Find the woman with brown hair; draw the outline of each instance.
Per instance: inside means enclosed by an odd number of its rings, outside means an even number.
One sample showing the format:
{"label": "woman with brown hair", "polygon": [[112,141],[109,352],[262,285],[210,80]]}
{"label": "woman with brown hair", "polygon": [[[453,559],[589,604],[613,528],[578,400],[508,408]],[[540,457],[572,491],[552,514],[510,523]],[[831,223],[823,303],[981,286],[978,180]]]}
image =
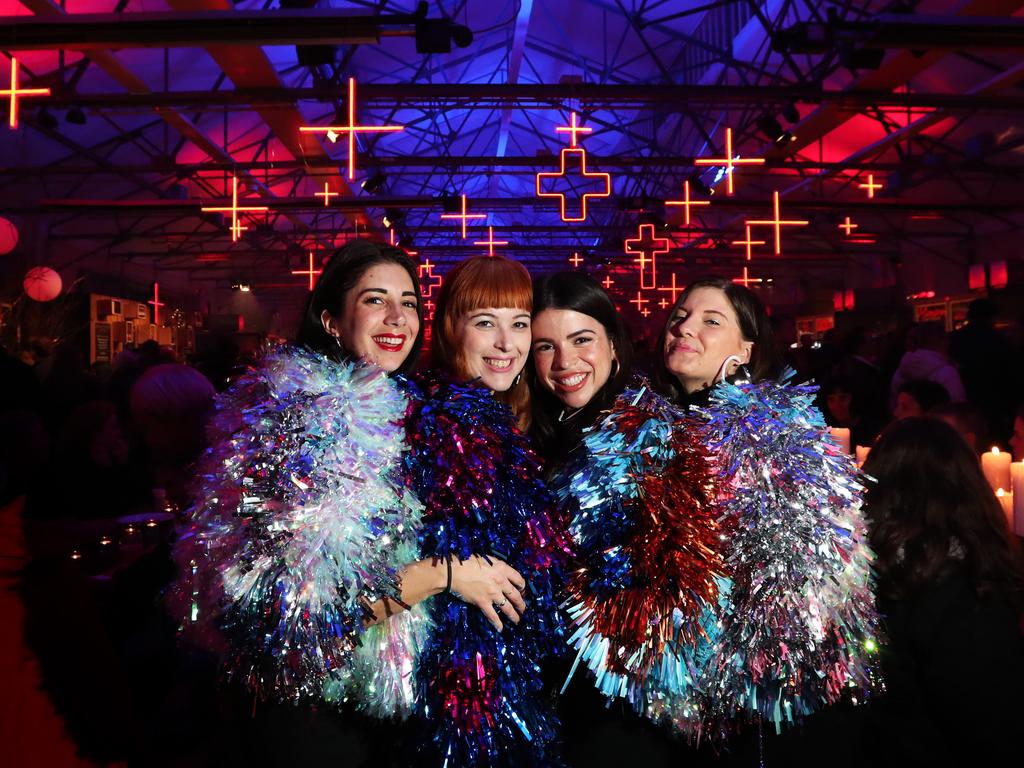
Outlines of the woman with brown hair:
{"label": "woman with brown hair", "polygon": [[887,691],[873,703],[871,721],[877,738],[878,764],[946,766],[1003,764],[1019,747],[1020,692],[1024,686],[1024,638],[1021,627],[1024,581],[1018,545],[971,449],[954,429],[936,417],[910,417],[893,423],[883,432],[865,462],[864,471],[870,477],[864,502],[877,564],[879,610],[885,618],[888,641],[880,653]]}

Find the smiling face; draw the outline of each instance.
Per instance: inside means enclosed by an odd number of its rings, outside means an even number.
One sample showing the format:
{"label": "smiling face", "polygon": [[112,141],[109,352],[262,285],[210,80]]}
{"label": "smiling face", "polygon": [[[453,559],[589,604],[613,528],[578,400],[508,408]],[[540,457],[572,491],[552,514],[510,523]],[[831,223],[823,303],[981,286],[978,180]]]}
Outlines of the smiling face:
{"label": "smiling face", "polygon": [[532,320],[533,358],[539,384],[560,399],[567,408],[577,409],[586,406],[608,381],[615,356],[614,349],[602,324],[591,316],[573,310],[552,308],[543,310]]}
{"label": "smiling face", "polygon": [[515,308],[480,308],[463,314],[456,323],[454,339],[466,373],[471,378],[479,378],[484,385],[497,392],[504,392],[511,388],[517,376],[525,365],[531,339],[529,310]]}
{"label": "smiling face", "polygon": [[370,267],[345,297],[341,314],[332,317],[326,310],[320,315],[326,331],[337,338],[348,352],[362,359],[376,364],[390,372],[400,367],[409,355],[418,333],[420,324],[417,312],[417,301],[412,279],[405,269],[393,263],[381,263]]}
{"label": "smiling face", "polygon": [[692,393],[713,384],[725,361],[731,356],[737,357],[739,361],[730,361],[725,370],[726,375],[732,374],[740,364],[749,362],[754,342],[744,340],[736,312],[725,293],[717,287],[700,287],[691,291],[675,309],[668,323],[663,351],[666,368],[678,379],[687,393]]}

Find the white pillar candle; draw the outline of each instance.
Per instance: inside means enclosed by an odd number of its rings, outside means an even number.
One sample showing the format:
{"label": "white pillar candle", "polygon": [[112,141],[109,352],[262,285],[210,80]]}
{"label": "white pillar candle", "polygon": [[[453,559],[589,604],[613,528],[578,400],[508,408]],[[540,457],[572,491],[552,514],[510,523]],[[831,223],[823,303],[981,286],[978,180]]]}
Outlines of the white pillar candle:
{"label": "white pillar candle", "polygon": [[1014,493],[1005,491],[1002,487],[996,490],[996,495],[1010,528],[1014,529]]}
{"label": "white pillar candle", "polygon": [[859,467],[862,467],[868,456],[870,451],[870,446],[857,445],[855,448],[856,462]]}
{"label": "white pillar candle", "polygon": [[1011,475],[1013,498],[1013,516],[1011,527],[1018,536],[1024,536],[1024,461],[1011,463]]}
{"label": "white pillar candle", "polygon": [[981,458],[983,472],[993,490],[1012,488],[1010,472],[1011,455],[1002,451],[997,447],[993,447],[991,451],[983,453]]}
{"label": "white pillar candle", "polygon": [[843,453],[847,454],[851,454],[851,440],[850,429],[839,427],[831,427],[830,433],[834,441]]}

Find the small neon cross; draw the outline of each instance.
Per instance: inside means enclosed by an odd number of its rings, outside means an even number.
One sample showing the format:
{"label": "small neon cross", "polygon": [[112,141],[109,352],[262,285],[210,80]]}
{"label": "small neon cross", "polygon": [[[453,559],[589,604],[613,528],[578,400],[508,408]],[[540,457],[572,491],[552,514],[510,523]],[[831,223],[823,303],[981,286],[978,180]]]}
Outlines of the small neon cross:
{"label": "small neon cross", "polygon": [[241,236],[241,232],[249,228],[241,224],[238,214],[241,212],[265,212],[270,209],[266,206],[238,206],[238,182],[237,177],[232,176],[232,205],[229,207],[202,207],[200,211],[209,212],[231,212],[232,216],[232,223],[230,229],[232,236],[232,241],[237,242]]}
{"label": "small neon cross", "polygon": [[[610,174],[601,172],[588,172],[586,162],[586,150],[581,147],[562,148],[560,156],[560,172],[541,172],[536,175],[536,196],[544,198],[560,198],[560,205],[561,219],[565,222],[580,222],[587,219],[587,202],[589,198],[603,198],[611,195],[611,185]],[[567,194],[560,192],[544,192],[541,187],[542,181],[547,179],[566,178],[567,158],[570,154],[574,157],[578,158],[580,171],[579,175],[582,180],[595,179],[603,179],[603,191],[597,192],[584,192],[580,199],[581,211],[579,217],[569,217],[566,212],[566,204]]]}
{"label": "small neon cross", "polygon": [[348,178],[351,180],[355,178],[356,139],[357,133],[372,133],[399,132],[404,130],[403,126],[390,125],[378,126],[365,126],[357,125],[355,119],[356,106],[355,87],[355,78],[348,78],[348,124],[339,126],[335,125],[323,127],[305,126],[300,126],[300,132],[324,133],[330,141],[335,142],[340,134],[347,134],[348,140]]}
{"label": "small neon cross", "polygon": [[630,304],[636,304],[638,312],[642,312],[645,304],[649,303],[648,299],[642,297],[642,293],[638,289],[636,298],[630,300]]}
{"label": "small neon cross", "polygon": [[18,126],[18,97],[26,97],[50,95],[51,92],[49,88],[19,89],[18,66],[18,61],[16,57],[12,57],[11,61],[10,84],[10,89],[0,90],[0,96],[10,96],[9,117],[9,129],[16,129]]}
{"label": "small neon cross", "polygon": [[488,256],[495,257],[494,246],[497,245],[508,245],[509,241],[495,241],[493,238],[493,226],[488,226],[488,240],[484,241],[475,241],[473,245],[484,245],[488,246]]}
{"label": "small neon cross", "polygon": [[461,219],[461,235],[464,240],[467,236],[467,221],[470,219],[477,219],[486,218],[486,214],[467,214],[467,199],[465,194],[461,194],[461,213],[457,214],[451,213],[445,213],[441,214],[440,218],[445,219]]}
{"label": "small neon cross", "polygon": [[588,127],[586,128],[577,126],[576,113],[572,111],[570,126],[559,126],[555,128],[555,132],[565,132],[570,134],[571,143],[569,147],[574,148],[578,147],[577,133],[590,133],[594,130]]}
{"label": "small neon cross", "polygon": [[609,276],[606,275],[605,279],[601,283],[604,287],[607,290],[611,288],[615,281]]}
{"label": "small neon cross", "polygon": [[315,193],[314,194],[319,197],[321,196],[324,197],[324,208],[329,207],[329,201],[332,196],[340,196],[340,193],[330,191],[329,182],[325,180],[324,185],[324,191]]}
{"label": "small neon cross", "polygon": [[875,190],[881,189],[882,185],[874,182],[873,174],[868,173],[868,182],[864,184],[858,184],[858,187],[867,190],[867,197],[872,200],[875,196]]}
{"label": "small neon cross", "polygon": [[158,283],[154,281],[153,288],[153,299],[148,301],[147,303],[153,305],[153,325],[159,325],[159,307],[166,305],[164,303],[159,301]]}
{"label": "small neon cross", "polygon": [[749,276],[748,267],[744,266],[743,271],[743,278],[736,278],[731,281],[734,283],[741,284],[748,288],[749,288],[751,283],[757,284],[764,281],[760,278],[753,278]]}
{"label": "small neon cross", "polygon": [[658,306],[663,309],[667,308],[671,305],[669,301],[667,299],[663,298],[658,302]]}
{"label": "small neon cross", "polygon": [[[669,240],[665,238],[655,238],[653,224],[640,224],[637,237],[625,240],[625,254],[638,256],[632,260],[640,266],[641,289],[655,289],[657,282],[656,263],[658,254],[664,254],[669,252]],[[649,276],[646,267],[649,263],[650,267]]]}
{"label": "small neon cross", "polygon": [[751,230],[750,223],[746,223],[746,234],[745,239],[731,242],[733,246],[741,245],[746,247],[746,260],[748,261],[752,260],[752,246],[757,245],[765,245],[766,241],[755,241],[751,239]]}
{"label": "small neon cross", "polygon": [[844,222],[837,226],[839,229],[844,230],[847,237],[850,237],[852,233],[852,230],[859,227],[859,225],[851,222],[850,216],[846,216]]}
{"label": "small neon cross", "polygon": [[684,200],[665,200],[665,206],[684,206],[684,222],[686,226],[690,226],[691,222],[691,206],[709,206],[711,201],[696,201],[691,199],[690,192],[690,184],[689,180],[684,180]]}
{"label": "small neon cross", "polygon": [[694,160],[696,165],[719,166],[724,166],[726,169],[727,195],[731,196],[734,194],[733,177],[734,167],[740,165],[757,165],[766,163],[764,158],[750,158],[744,159],[737,157],[733,158],[732,137],[732,128],[726,128],[725,135],[725,158],[703,158]]}
{"label": "small neon cross", "polygon": [[578,252],[574,252],[572,257],[568,261],[576,268],[578,269],[580,264],[581,264],[585,261],[580,257]]}
{"label": "small neon cross", "polygon": [[646,317],[650,316],[651,312],[649,309],[645,308],[641,310],[640,309],[640,314],[646,318]]}
{"label": "small neon cross", "polygon": [[774,255],[781,255],[781,226],[805,226],[809,224],[809,221],[803,220],[782,220],[780,216],[780,199],[778,191],[773,191],[773,220],[751,220],[745,223],[748,225],[771,225],[774,229]]}
{"label": "small neon cross", "polygon": [[[679,295],[685,288],[685,286],[677,286],[676,279],[676,274],[672,273],[671,285],[655,289],[662,292],[670,292],[672,296],[671,300],[674,305]],[[665,308],[663,304],[661,308]]]}
{"label": "small neon cross", "polygon": [[315,276],[321,274],[323,270],[314,270],[314,255],[311,250],[308,254],[308,270],[291,271],[291,274],[296,275],[308,275],[308,290],[312,293],[314,286],[314,280]]}

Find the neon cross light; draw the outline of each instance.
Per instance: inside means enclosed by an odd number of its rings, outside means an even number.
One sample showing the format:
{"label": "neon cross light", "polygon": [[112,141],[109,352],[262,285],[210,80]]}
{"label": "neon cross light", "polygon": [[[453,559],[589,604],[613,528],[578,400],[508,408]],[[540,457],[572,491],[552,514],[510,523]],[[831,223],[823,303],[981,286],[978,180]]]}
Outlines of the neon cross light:
{"label": "neon cross light", "polygon": [[474,245],[488,245],[488,256],[495,257],[494,246],[497,245],[508,245],[509,241],[495,241],[493,237],[493,226],[488,226],[488,239],[484,241],[474,241]]}
{"label": "neon cross light", "polygon": [[578,146],[577,133],[590,133],[594,130],[590,128],[579,127],[576,120],[577,116],[575,112],[571,112],[570,126],[559,126],[554,129],[559,133],[564,132],[570,134],[570,147],[574,148]]}
{"label": "neon cross light", "polygon": [[573,264],[573,267],[578,269],[580,264],[582,264],[584,261],[580,256],[578,252],[574,252],[572,256],[569,259],[569,263]]}
{"label": "neon cross light", "polygon": [[237,242],[241,236],[241,232],[249,228],[242,225],[238,217],[239,212],[265,212],[270,209],[266,206],[238,206],[238,182],[237,177],[232,176],[232,205],[229,207],[203,207],[199,210],[206,212],[231,212],[232,216],[232,221],[230,229],[232,236],[232,241]]}
{"label": "neon cross light", "polygon": [[696,201],[691,199],[690,194],[690,184],[689,180],[684,180],[684,200],[665,200],[665,206],[684,206],[684,222],[686,226],[690,226],[691,222],[691,206],[709,206],[711,201]]}
{"label": "neon cross light", "polygon": [[50,95],[51,92],[49,88],[19,89],[18,74],[18,61],[16,57],[12,57],[11,61],[10,84],[10,88],[6,89],[0,90],[0,96],[10,96],[9,115],[9,129],[15,129],[18,127],[18,97],[26,97]]}
{"label": "neon cross light", "polygon": [[733,241],[731,245],[735,246],[740,245],[746,247],[746,261],[752,261],[752,246],[759,245],[765,245],[766,241],[756,241],[751,239],[751,230],[750,223],[746,223],[746,234],[745,239]]}
{"label": "neon cross light", "polygon": [[467,199],[464,193],[461,196],[461,211],[459,214],[451,213],[442,213],[440,218],[445,219],[461,219],[461,235],[464,240],[467,236],[467,221],[470,219],[479,219],[486,218],[486,214],[467,214]]}
{"label": "neon cross light", "polygon": [[[632,260],[640,266],[641,289],[655,289],[657,282],[656,263],[657,255],[669,253],[669,240],[665,238],[655,238],[653,224],[640,224],[637,237],[625,240],[625,254],[638,256]],[[650,267],[649,274],[646,267],[649,263]]]}
{"label": "neon cross light", "polygon": [[[434,288],[440,288],[443,281],[443,276],[433,273],[434,264],[430,262],[428,256],[422,264],[418,265],[418,274],[421,279],[425,277],[429,280],[436,280],[436,282],[427,282],[424,286],[423,296],[428,298],[432,296]],[[430,305],[432,313],[433,309],[433,302],[427,302],[424,306]]]}
{"label": "neon cross light", "polygon": [[[685,288],[685,286],[677,286],[676,278],[676,274],[672,273],[671,286],[659,287],[655,290],[662,292],[671,292],[671,300],[673,304],[677,301],[678,296]],[[664,309],[667,305],[665,304],[659,304]]]}
{"label": "neon cross light", "polygon": [[324,208],[329,207],[329,201],[332,196],[340,196],[339,193],[330,191],[329,182],[325,180],[324,184],[324,188],[323,192],[313,193],[320,198],[320,196],[324,197]]}
{"label": "neon cross light", "polygon": [[780,216],[780,199],[778,191],[773,191],[773,220],[751,220],[746,222],[747,225],[771,225],[774,229],[774,255],[781,255],[781,226],[806,226],[810,222],[806,220],[783,220]]}
{"label": "neon cross light", "polygon": [[605,279],[601,283],[607,291],[615,282],[610,276],[606,275]]}
{"label": "neon cross light", "polygon": [[650,300],[643,298],[642,293],[639,289],[637,292],[636,298],[631,299],[629,303],[637,305],[637,311],[640,312],[644,311],[644,307]]}
{"label": "neon cross light", "polygon": [[315,276],[321,274],[323,270],[314,270],[314,255],[311,250],[308,254],[308,270],[291,271],[291,274],[296,275],[308,275],[308,290],[312,293],[314,286],[314,280]]}
{"label": "neon cross light", "polygon": [[158,283],[154,281],[153,288],[153,299],[148,301],[147,303],[153,305],[153,325],[159,325],[159,307],[166,305],[164,303],[159,301]]}
{"label": "neon cross light", "polygon": [[743,270],[743,278],[736,278],[731,281],[734,283],[741,284],[748,288],[749,288],[751,283],[759,284],[764,281],[760,278],[753,278],[749,276],[748,267],[744,265]]}
{"label": "neon cross light", "polygon": [[323,127],[307,126],[300,127],[300,132],[319,133],[324,133],[332,143],[336,141],[339,134],[347,134],[348,140],[348,180],[355,179],[356,137],[357,133],[375,133],[398,132],[405,130],[403,126],[390,125],[378,126],[365,126],[357,125],[355,119],[356,105],[355,88],[356,84],[354,78],[348,78],[348,125],[335,125]]}
{"label": "neon cross light", "polygon": [[658,306],[663,309],[664,309],[670,306],[670,302],[667,299],[663,298],[658,302]]}
{"label": "neon cross light", "polygon": [[764,158],[733,158],[732,135],[732,128],[725,128],[725,158],[703,158],[694,160],[696,165],[719,166],[724,166],[726,170],[727,194],[731,197],[734,193],[733,176],[734,167],[740,165],[758,165],[766,163]]}
{"label": "neon cross light", "polygon": [[851,222],[850,216],[846,216],[844,222],[838,225],[838,228],[845,231],[846,237],[850,237],[852,233],[852,230],[859,227],[859,225]]}
{"label": "neon cross light", "polygon": [[875,196],[875,191],[881,189],[882,185],[874,182],[873,174],[868,173],[868,183],[858,184],[859,188],[867,190],[867,197],[872,200]]}
{"label": "neon cross light", "polygon": [[[560,150],[560,172],[541,172],[536,175],[536,196],[543,198],[559,198],[561,219],[565,222],[581,222],[587,219],[587,203],[589,198],[602,198],[609,197],[611,193],[611,182],[609,173],[599,172],[587,172],[586,151],[583,147],[570,147]],[[603,190],[595,192],[584,192],[580,198],[580,216],[568,216],[566,209],[566,203],[567,195],[562,192],[546,192],[542,190],[542,181],[550,179],[566,178],[567,158],[571,155],[578,159],[579,169],[579,177],[584,181],[591,179],[601,179],[603,183]]]}

